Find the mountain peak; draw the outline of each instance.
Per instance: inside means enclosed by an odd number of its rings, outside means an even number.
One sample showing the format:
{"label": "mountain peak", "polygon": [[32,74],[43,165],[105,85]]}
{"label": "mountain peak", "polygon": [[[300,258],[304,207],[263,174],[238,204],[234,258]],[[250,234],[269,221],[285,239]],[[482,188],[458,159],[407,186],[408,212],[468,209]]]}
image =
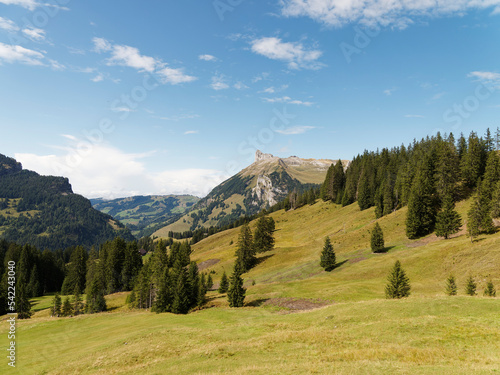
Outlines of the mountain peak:
{"label": "mountain peak", "polygon": [[257,150],[255,156],[255,162],[258,162],[262,160],[265,160],[274,158],[274,156],[272,154],[268,154],[264,153],[259,150]]}

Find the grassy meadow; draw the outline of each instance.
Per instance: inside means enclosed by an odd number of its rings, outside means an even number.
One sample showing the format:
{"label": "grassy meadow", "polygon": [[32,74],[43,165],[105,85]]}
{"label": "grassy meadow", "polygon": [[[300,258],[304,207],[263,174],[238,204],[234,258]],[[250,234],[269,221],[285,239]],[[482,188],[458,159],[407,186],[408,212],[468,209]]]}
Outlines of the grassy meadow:
{"label": "grassy meadow", "polygon": [[[276,222],[276,249],[259,257],[259,264],[244,276],[247,291],[246,306],[239,309],[229,309],[225,296],[213,291],[209,292],[206,308],[181,316],[130,310],[125,304],[127,292],[107,296],[109,312],[68,318],[50,318],[48,309],[52,295],[37,299],[33,319],[18,322],[16,370],[8,369],[6,358],[0,362],[0,373],[27,374],[316,374],[500,374],[500,299],[481,296],[487,281],[491,280],[500,289],[500,234],[482,236],[473,244],[464,232],[449,240],[439,239],[432,235],[416,241],[409,241],[405,235],[406,208],[378,220],[384,232],[387,250],[385,254],[372,254],[369,247],[370,232],[375,221],[373,209],[360,212],[356,203],[345,208],[321,202],[290,212],[279,211],[272,214]],[[212,272],[216,288],[223,270],[231,273],[239,229],[233,229],[212,236],[193,246],[193,258],[205,272]],[[386,300],[384,294],[387,274],[398,258],[410,279],[412,289],[410,297],[402,300]],[[340,267],[328,273],[318,266],[325,235],[331,237]],[[445,280],[450,273],[456,274],[459,296],[449,297],[444,294]],[[468,275],[474,276],[478,285],[478,297],[464,296],[465,280]],[[1,342],[7,344],[7,324],[3,320],[0,330]],[[465,218],[469,202],[461,202],[456,208]]]}

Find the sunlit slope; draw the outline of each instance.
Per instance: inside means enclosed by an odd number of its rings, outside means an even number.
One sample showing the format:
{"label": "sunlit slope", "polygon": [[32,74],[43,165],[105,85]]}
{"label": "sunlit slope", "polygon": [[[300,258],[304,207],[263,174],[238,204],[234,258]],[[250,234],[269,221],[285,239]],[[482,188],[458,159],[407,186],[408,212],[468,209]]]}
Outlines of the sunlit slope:
{"label": "sunlit slope", "polygon": [[[424,296],[443,295],[445,278],[451,273],[455,274],[462,295],[466,277],[470,274],[477,278],[478,288],[481,294],[489,278],[500,287],[500,233],[482,236],[473,244],[463,232],[456,238],[445,240],[432,235],[416,241],[408,240],[405,235],[406,208],[378,220],[383,230],[388,253],[382,254],[372,254],[370,248],[370,232],[375,222],[374,209],[362,211],[354,204],[343,208],[329,203],[320,202],[291,212],[278,211],[272,215],[276,222],[276,247],[272,252],[261,254],[259,264],[243,276],[246,281],[248,299],[280,297],[318,298],[336,301],[363,300],[383,297],[387,274],[396,260],[400,260],[411,281],[413,295]],[[239,228],[216,234],[195,245],[193,257],[197,262],[217,263],[208,269],[216,272],[214,279],[217,283],[223,270],[230,274],[234,263]],[[325,236],[331,237],[340,266],[330,273],[324,272],[318,263]],[[465,218],[469,202],[462,202],[457,205],[458,210]]]}

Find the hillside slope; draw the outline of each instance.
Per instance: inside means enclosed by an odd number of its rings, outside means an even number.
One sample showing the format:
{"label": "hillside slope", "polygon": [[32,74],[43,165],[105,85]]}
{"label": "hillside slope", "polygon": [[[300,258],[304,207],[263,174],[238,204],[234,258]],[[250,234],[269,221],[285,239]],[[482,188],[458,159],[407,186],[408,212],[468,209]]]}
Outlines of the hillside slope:
{"label": "hillside slope", "polygon": [[67,178],[48,176],[41,176],[34,172],[22,169],[21,164],[12,159],[0,154],[0,237],[21,244],[28,243],[42,249],[61,249],[71,246],[82,245],[88,247],[99,244],[119,236],[130,241],[134,238],[122,224],[111,217],[92,208],[90,201],[82,196],[73,193],[70,183]]}
{"label": "hillside slope", "polygon": [[[169,231],[179,232],[196,229],[201,227],[222,226],[229,224],[244,215],[252,215],[267,207],[271,206],[284,199],[292,191],[302,192],[317,187],[324,181],[328,169],[334,161],[326,159],[303,159],[293,156],[286,158],[280,158],[257,150],[254,163],[249,166],[216,187],[189,212],[174,223],[168,225],[153,234],[165,237]],[[348,161],[342,162],[347,167]]]}
{"label": "hillside slope", "polygon": [[[215,291],[209,292],[207,308],[184,316],[129,310],[125,305],[126,293],[106,296],[111,312],[70,318],[49,318],[50,296],[39,299],[35,307],[38,311],[31,321],[18,321],[22,336],[22,360],[18,365],[23,374],[45,373],[50,374],[86,373],[93,374],[135,374],[139,372],[189,374],[195,373],[278,374],[425,374],[492,374],[500,368],[500,298],[481,297],[485,282],[491,279],[498,288],[500,284],[500,233],[481,237],[473,245],[463,233],[447,241],[431,236],[412,242],[404,236],[405,208],[378,220],[385,234],[388,253],[372,254],[369,249],[369,232],[374,223],[374,209],[360,211],[356,203],[343,208],[329,203],[319,202],[290,212],[279,211],[272,214],[276,222],[276,249],[260,256],[260,264],[243,276],[247,290],[246,307],[229,309],[226,298]],[[204,271],[214,271],[215,288],[224,269],[229,272],[233,266],[238,228],[213,235],[194,245],[193,257]],[[383,295],[387,275],[396,258],[400,260],[410,279],[412,289],[410,297],[402,300],[386,300]],[[323,241],[326,235],[331,236],[340,266],[329,274],[318,266]],[[459,297],[444,296],[444,281],[451,272],[458,278]],[[465,277],[470,274],[476,277],[479,297],[464,296]],[[465,201],[458,204],[457,209],[463,216],[470,203]],[[8,327],[4,325],[0,330],[0,335],[6,336]],[[0,371],[7,366],[0,363]]]}
{"label": "hillside slope", "polygon": [[138,238],[149,235],[154,232],[156,227],[160,224],[181,215],[192,208],[200,199],[190,195],[171,195],[167,196],[136,196],[111,200],[95,199],[90,199],[94,208],[102,212],[111,216],[125,225],[131,230],[132,234]]}

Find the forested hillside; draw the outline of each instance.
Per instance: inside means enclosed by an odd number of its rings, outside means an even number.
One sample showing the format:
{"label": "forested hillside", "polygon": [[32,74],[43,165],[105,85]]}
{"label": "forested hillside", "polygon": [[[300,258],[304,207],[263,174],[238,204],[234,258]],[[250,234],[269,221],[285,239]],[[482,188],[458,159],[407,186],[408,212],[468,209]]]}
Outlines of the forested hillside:
{"label": "forested hillside", "polygon": [[48,176],[41,176],[34,172],[22,169],[21,164],[12,159],[0,154],[0,237],[19,244],[28,244],[43,249],[63,249],[70,246],[80,245],[89,248],[94,245],[98,245],[118,236],[131,240],[133,238],[128,229],[110,216],[93,209],[89,200],[80,195],[74,194],[67,178]]}

